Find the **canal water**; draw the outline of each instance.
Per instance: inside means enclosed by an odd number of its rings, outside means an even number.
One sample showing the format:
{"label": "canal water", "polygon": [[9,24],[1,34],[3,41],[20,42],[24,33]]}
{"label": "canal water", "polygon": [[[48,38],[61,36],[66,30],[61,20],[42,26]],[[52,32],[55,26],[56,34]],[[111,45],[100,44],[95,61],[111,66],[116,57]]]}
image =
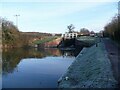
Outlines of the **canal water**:
{"label": "canal water", "polygon": [[24,49],[18,48],[20,49],[15,49],[7,50],[9,49],[3,50],[2,57],[3,62],[2,69],[2,87],[5,88],[56,88],[57,86],[57,82],[58,80],[65,72],[69,66],[74,60],[78,53],[75,52],[77,51],[60,51],[62,50],[51,48],[53,49],[45,49],[43,48],[39,49],[35,48],[31,49]]}

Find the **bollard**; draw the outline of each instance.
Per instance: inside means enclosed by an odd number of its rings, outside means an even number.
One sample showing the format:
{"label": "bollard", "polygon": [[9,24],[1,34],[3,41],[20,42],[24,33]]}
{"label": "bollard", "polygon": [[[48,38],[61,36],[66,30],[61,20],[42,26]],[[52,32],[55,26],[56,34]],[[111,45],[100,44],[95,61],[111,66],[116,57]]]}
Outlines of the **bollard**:
{"label": "bollard", "polygon": [[98,43],[96,43],[96,47],[98,47]]}

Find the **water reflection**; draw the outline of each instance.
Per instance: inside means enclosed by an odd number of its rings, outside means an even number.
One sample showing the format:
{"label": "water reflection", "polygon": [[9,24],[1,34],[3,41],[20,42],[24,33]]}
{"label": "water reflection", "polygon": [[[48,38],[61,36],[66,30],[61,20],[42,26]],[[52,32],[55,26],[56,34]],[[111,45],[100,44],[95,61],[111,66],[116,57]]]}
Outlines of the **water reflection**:
{"label": "water reflection", "polygon": [[60,50],[63,57],[68,57],[66,56],[71,57],[69,56],[73,57],[72,56],[76,57],[82,49],[82,47],[79,47],[73,50]]}
{"label": "water reflection", "polygon": [[[21,48],[17,49],[4,49],[2,53],[2,57],[3,63],[2,67],[3,71],[3,86],[4,88],[9,87],[15,88],[14,87],[33,87],[56,87],[57,85],[57,81],[62,74],[64,73],[67,68],[72,62],[75,59],[73,58],[76,54],[74,53],[77,51],[60,51],[62,50],[51,48],[53,49],[47,48],[48,49],[42,48],[38,49],[36,48],[26,49]],[[28,80],[23,82],[26,82],[26,84],[22,85],[23,81],[21,80],[27,79],[28,77]],[[39,85],[39,83],[40,82],[43,84]],[[40,76],[42,77],[44,78],[40,78]],[[14,83],[14,85],[12,84],[10,83]],[[50,84],[48,85],[46,86],[46,84]],[[28,75],[29,72],[29,77]],[[42,81],[44,80],[45,82]],[[30,83],[31,81],[31,85]],[[34,85],[33,83],[34,81]],[[12,78],[13,77],[15,78]]]}
{"label": "water reflection", "polygon": [[3,66],[2,70],[3,68],[3,74],[7,73],[11,73],[17,65],[22,60],[20,59],[27,58],[43,58],[47,56],[52,56],[50,55],[55,56],[61,56],[61,52],[57,49],[43,49],[45,48],[41,49],[34,48],[28,49],[19,48],[17,49],[4,49],[2,53]]}

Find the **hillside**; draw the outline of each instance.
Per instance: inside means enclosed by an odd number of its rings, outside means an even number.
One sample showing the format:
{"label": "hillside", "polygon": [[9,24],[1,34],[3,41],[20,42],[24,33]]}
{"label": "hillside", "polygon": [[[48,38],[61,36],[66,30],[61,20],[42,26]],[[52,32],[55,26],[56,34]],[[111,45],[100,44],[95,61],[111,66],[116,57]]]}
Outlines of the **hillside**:
{"label": "hillside", "polygon": [[56,39],[56,36],[58,36],[61,34],[55,34],[55,37],[54,35],[53,37],[51,33],[47,33],[33,32],[20,32],[16,26],[11,22],[4,19],[1,19],[0,17],[0,21],[2,21],[2,47],[4,48],[8,48],[23,47],[27,47],[35,45],[33,44],[38,44],[35,42],[44,42],[42,43],[48,42],[48,41],[52,36],[52,39]]}

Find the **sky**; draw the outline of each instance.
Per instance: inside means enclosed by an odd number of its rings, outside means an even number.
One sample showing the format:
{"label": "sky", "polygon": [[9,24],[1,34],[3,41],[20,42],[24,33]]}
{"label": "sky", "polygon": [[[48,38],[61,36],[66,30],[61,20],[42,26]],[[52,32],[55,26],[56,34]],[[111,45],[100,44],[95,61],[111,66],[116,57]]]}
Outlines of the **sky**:
{"label": "sky", "polygon": [[18,17],[18,27],[20,31],[27,32],[38,32],[57,33],[64,33],[68,31],[67,26],[71,24],[73,24],[75,27],[75,31],[80,31],[81,28],[86,28],[90,30],[91,31],[100,32],[98,31],[103,30],[105,25],[111,21],[112,17],[114,17],[118,12],[118,5],[117,0],[105,0],[100,2],[96,1],[92,1],[84,0],[84,2],[83,2],[79,0],[66,0],[66,2],[62,1],[64,0],[59,1],[51,0],[53,1],[43,0],[40,1],[36,0],[20,0],[20,2],[18,2],[14,0],[2,0],[0,4],[0,17],[4,18],[11,21],[16,25],[16,19],[15,15],[21,15],[19,16]]}

